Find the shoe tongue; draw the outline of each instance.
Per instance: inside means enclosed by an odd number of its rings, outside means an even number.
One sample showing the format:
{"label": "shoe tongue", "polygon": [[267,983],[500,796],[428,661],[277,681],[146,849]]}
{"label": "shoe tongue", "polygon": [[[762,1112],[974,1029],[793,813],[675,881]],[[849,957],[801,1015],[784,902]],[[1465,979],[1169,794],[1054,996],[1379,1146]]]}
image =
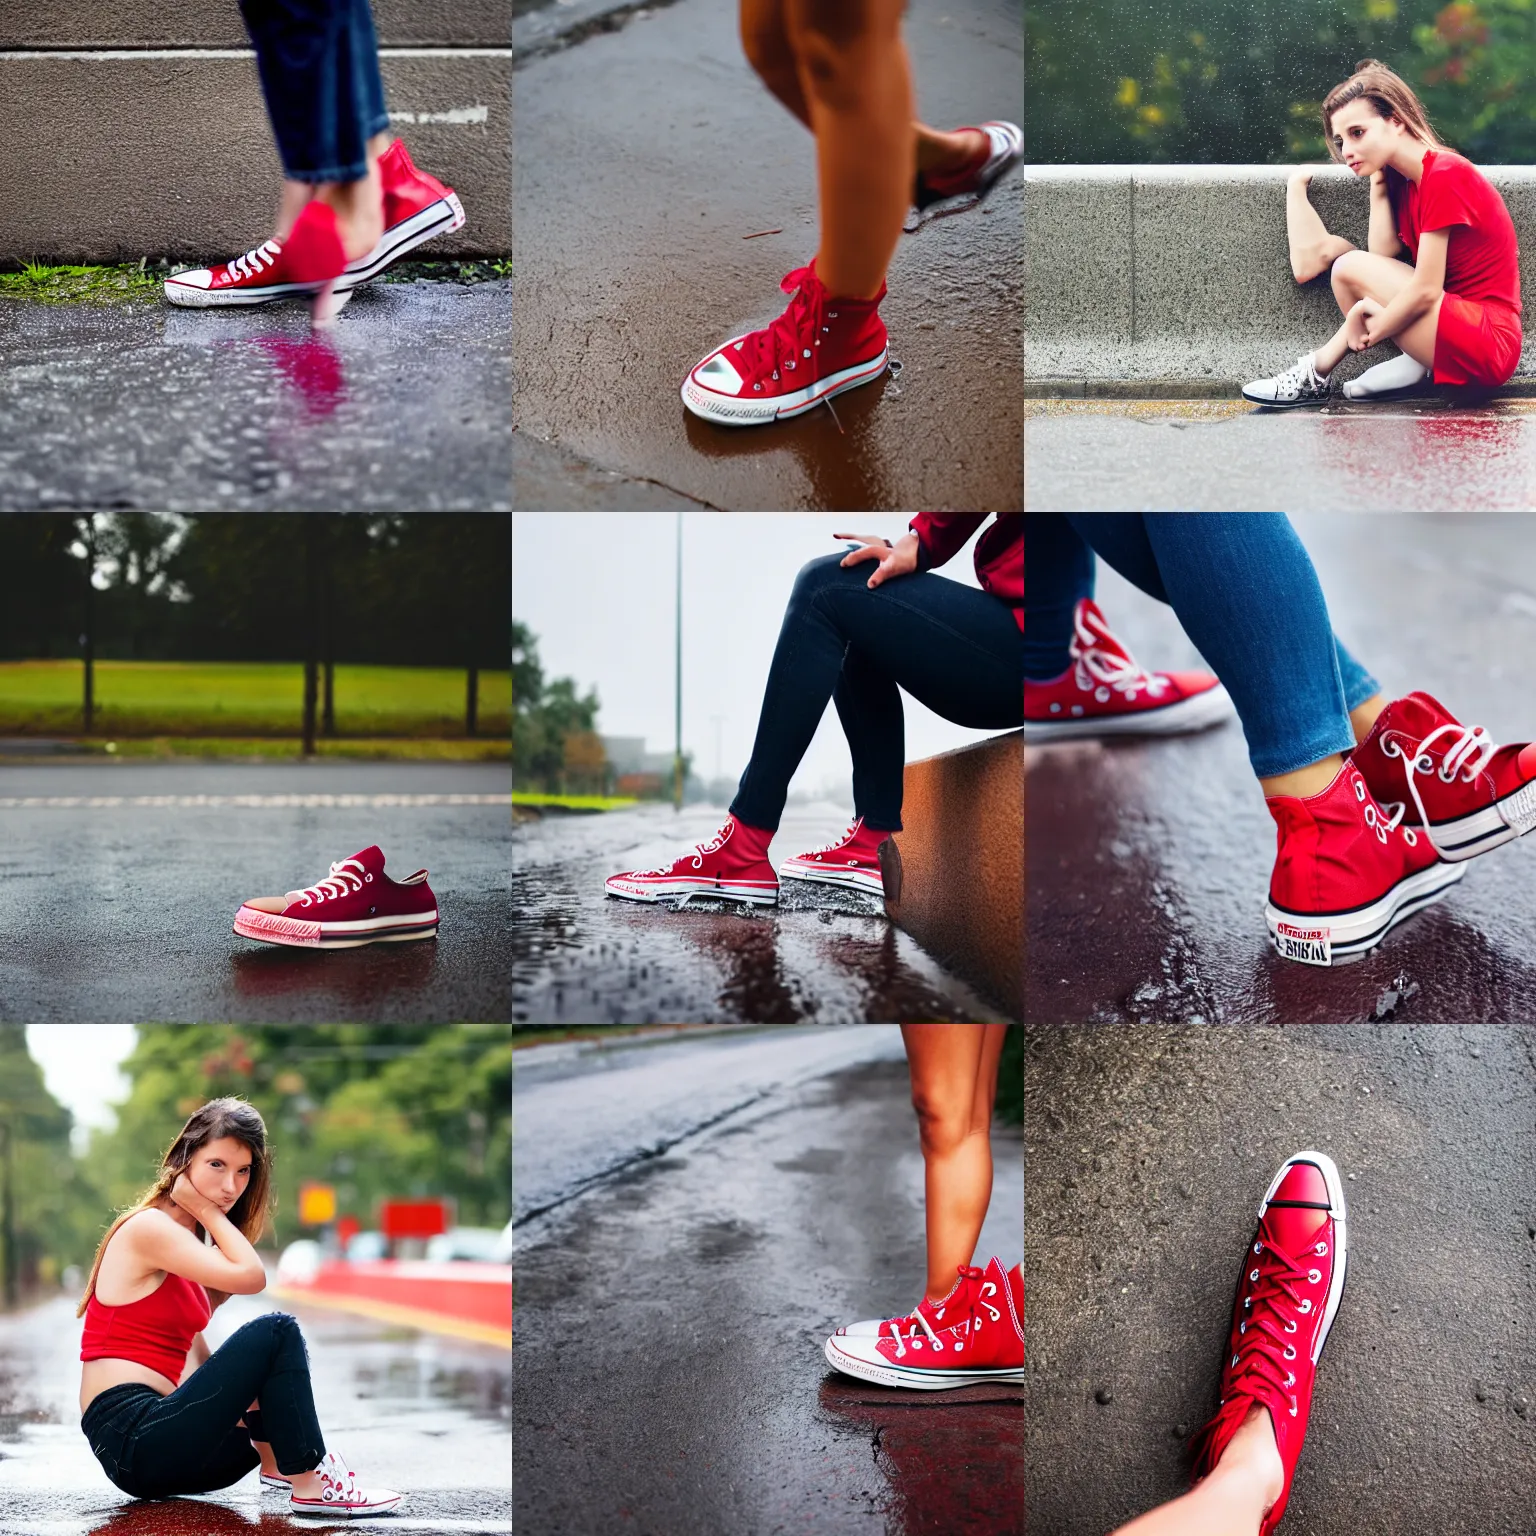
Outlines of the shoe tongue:
{"label": "shoe tongue", "polygon": [[371,846],[352,856],[354,860],[362,866],[366,872],[377,875],[382,872],[385,862],[385,857],[378,846]]}
{"label": "shoe tongue", "polygon": [[1417,735],[1421,738],[1437,726],[1448,723],[1457,723],[1454,717],[1438,700],[1421,691],[1410,694],[1388,706],[1391,717],[1388,724],[1393,728]]}
{"label": "shoe tongue", "polygon": [[1263,1225],[1276,1245],[1294,1258],[1310,1244],[1318,1230],[1329,1220],[1330,1198],[1326,1181],[1320,1169],[1310,1163],[1298,1163],[1288,1171],[1278,1187],[1265,1214]]}

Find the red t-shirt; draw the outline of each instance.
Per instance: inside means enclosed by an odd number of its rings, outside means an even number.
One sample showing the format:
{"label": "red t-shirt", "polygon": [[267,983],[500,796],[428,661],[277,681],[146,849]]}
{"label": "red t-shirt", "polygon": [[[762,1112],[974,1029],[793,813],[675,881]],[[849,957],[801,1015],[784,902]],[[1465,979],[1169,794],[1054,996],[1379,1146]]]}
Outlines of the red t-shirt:
{"label": "red t-shirt", "polygon": [[1519,255],[1516,232],[1502,197],[1482,173],[1463,157],[1448,149],[1427,150],[1419,183],[1396,176],[1397,192],[1394,201],[1399,236],[1416,262],[1421,233],[1449,229],[1444,290],[1474,301],[1503,303],[1518,313],[1521,309]]}

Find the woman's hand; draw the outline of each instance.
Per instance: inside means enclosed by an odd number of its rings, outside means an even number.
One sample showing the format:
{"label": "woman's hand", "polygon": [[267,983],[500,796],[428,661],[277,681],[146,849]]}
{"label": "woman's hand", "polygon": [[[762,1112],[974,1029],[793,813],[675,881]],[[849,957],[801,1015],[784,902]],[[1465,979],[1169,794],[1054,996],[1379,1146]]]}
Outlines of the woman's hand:
{"label": "woman's hand", "polygon": [[199,1220],[219,1208],[215,1202],[201,1194],[183,1171],[177,1178],[170,1193],[173,1202]]}
{"label": "woman's hand", "polygon": [[1288,184],[1290,188],[1299,188],[1304,191],[1308,189],[1317,167],[1307,166],[1294,168],[1288,175]]}
{"label": "woman's hand", "polygon": [[840,563],[844,567],[850,567],[862,561],[878,558],[879,564],[870,576],[866,586],[872,589],[878,588],[886,580],[915,572],[918,568],[918,540],[914,533],[909,532],[891,546],[883,537],[842,534],[833,534],[836,539],[857,539],[863,547],[848,553]]}
{"label": "woman's hand", "polygon": [[1384,306],[1372,297],[1363,297],[1353,305],[1346,318],[1346,341],[1352,351],[1366,351],[1378,344],[1381,338],[1372,333],[1372,322],[1382,313]]}

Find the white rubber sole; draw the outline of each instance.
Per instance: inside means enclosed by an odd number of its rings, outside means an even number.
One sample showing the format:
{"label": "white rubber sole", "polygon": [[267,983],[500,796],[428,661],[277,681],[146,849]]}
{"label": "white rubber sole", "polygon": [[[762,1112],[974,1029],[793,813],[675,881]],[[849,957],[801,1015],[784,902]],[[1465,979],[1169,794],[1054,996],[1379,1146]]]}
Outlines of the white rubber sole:
{"label": "white rubber sole", "polygon": [[331,949],[358,947],[373,943],[404,942],[436,938],[440,916],[435,908],[423,913],[334,924],[310,922],[263,913],[253,917],[242,907],[231,928],[236,935],[260,942],[288,947]]}
{"label": "white rubber sole", "polygon": [[1299,1163],[1312,1163],[1323,1174],[1329,1195],[1331,1217],[1334,1223],[1334,1263],[1328,1300],[1312,1356],[1314,1367],[1319,1359],[1330,1332],[1344,1292],[1348,1254],[1347,1212],[1341,1177],[1333,1160],[1325,1154],[1309,1150],[1294,1154],[1277,1172],[1259,1207],[1259,1215],[1262,1219],[1289,1168]]}
{"label": "white rubber sole", "polygon": [[1452,862],[1465,861],[1526,834],[1536,827],[1536,782],[1532,782],[1500,801],[1470,816],[1431,826],[1432,840],[1443,859]]}
{"label": "white rubber sole", "polygon": [[1327,967],[1337,958],[1363,953],[1376,946],[1395,925],[1440,898],[1466,874],[1463,864],[1438,862],[1401,881],[1392,891],[1375,902],[1348,912],[1324,914],[1294,913],[1265,902],[1265,913],[1271,943],[1282,958]]}
{"label": "white rubber sole", "polygon": [[839,1347],[839,1340],[849,1335],[832,1335],[824,1344],[824,1354],[829,1364],[842,1373],[882,1385],[920,1390],[949,1390],[966,1386],[1003,1382],[1024,1383],[1024,1368],[957,1369],[909,1368],[893,1364],[876,1365],[856,1357]]}
{"label": "white rubber sole", "polygon": [[680,908],[692,897],[727,900],[756,905],[776,905],[778,901],[778,887],[767,890],[759,886],[745,886],[715,882],[680,881],[622,887],[611,877],[605,884],[605,894],[623,899],[645,903],[678,902]]}
{"label": "white rubber sole", "polygon": [[1114,716],[1065,716],[1043,720],[1024,720],[1025,741],[1044,741],[1130,735],[1173,735],[1201,730],[1222,722],[1235,714],[1235,708],[1224,686],[1218,684],[1209,690],[1158,708]]}
{"label": "white rubber sole", "polygon": [[[681,387],[681,398],[685,407],[699,417],[722,425],[733,426],[761,425],[798,416],[846,391],[875,381],[887,368],[888,350],[883,347],[878,357],[825,377],[807,389],[761,401],[723,395],[696,384],[692,371]],[[724,344],[729,347],[742,338],[736,337]]]}
{"label": "white rubber sole", "polygon": [[1243,386],[1242,397],[1250,403],[1263,407],[1276,410],[1282,410],[1302,408],[1315,408],[1329,405],[1334,400],[1332,394],[1304,399],[1288,400],[1267,399],[1250,392],[1248,386]]}
{"label": "white rubber sole", "polygon": [[847,868],[841,869],[814,864],[803,864],[792,858],[780,865],[779,880],[792,879],[808,883],[830,885],[857,890],[883,899],[885,894],[883,877],[880,873]]}
{"label": "white rubber sole", "polygon": [[300,1503],[290,1498],[290,1513],[297,1516],[322,1518],[330,1520],[352,1518],[366,1518],[390,1512],[398,1506],[403,1496],[398,1494],[394,1499],[354,1508],[332,1503]]}

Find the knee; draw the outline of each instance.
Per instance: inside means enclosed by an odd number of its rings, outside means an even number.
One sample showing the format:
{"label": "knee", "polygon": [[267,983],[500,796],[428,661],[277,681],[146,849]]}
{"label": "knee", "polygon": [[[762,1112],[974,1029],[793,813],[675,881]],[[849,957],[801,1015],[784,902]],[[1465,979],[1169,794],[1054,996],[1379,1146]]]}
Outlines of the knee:
{"label": "knee", "polygon": [[741,43],[745,57],[754,71],[771,88],[786,77],[793,78],[795,74],[794,56],[780,18],[777,14],[764,15],[754,8],[750,14],[744,12],[741,22]]}
{"label": "knee", "polygon": [[921,1144],[925,1154],[942,1156],[955,1150],[972,1132],[970,1103],[960,1105],[949,1098],[915,1085],[912,1094],[913,1107],[917,1117]]}
{"label": "knee", "polygon": [[1358,250],[1351,250],[1338,255],[1331,264],[1330,279],[1333,291],[1338,298],[1352,302],[1359,297],[1357,280],[1360,274],[1361,254]]}
{"label": "knee", "polygon": [[791,5],[791,41],[808,91],[824,104],[834,109],[851,107],[864,99],[871,82],[869,50],[899,37],[900,6],[885,0],[796,0]]}
{"label": "knee", "polygon": [[804,606],[829,587],[840,581],[844,573],[841,566],[842,554],[835,553],[813,559],[805,564],[798,573],[791,595],[791,606]]}

